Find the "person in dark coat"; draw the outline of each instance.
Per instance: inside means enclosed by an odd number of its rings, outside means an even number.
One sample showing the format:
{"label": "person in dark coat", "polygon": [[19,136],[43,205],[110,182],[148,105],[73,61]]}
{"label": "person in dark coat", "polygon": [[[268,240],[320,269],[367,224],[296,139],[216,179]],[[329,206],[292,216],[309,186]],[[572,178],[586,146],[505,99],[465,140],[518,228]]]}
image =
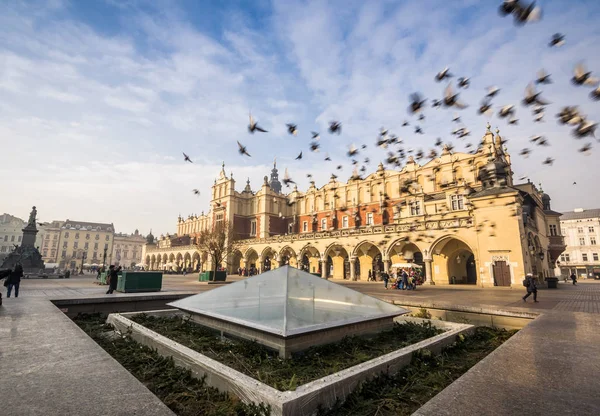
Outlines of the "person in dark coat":
{"label": "person in dark coat", "polygon": [[118,280],[118,274],[121,270],[121,266],[117,267],[116,269],[114,265],[110,265],[109,270],[109,288],[106,294],[112,294],[115,289],[117,288]]}
{"label": "person in dark coat", "polygon": [[537,287],[535,279],[533,277],[532,273],[527,273],[526,278],[526,282],[527,294],[522,298],[525,303],[526,299],[533,293],[534,302],[537,303]]}
{"label": "person in dark coat", "polygon": [[576,285],[577,277],[575,274],[576,273],[572,273],[570,277],[572,281],[572,284],[575,285]]}
{"label": "person in dark coat", "polygon": [[7,292],[7,298],[10,298],[13,287],[15,291],[15,297],[18,298],[21,278],[23,277],[23,268],[21,264],[17,263],[14,269],[8,279]]}

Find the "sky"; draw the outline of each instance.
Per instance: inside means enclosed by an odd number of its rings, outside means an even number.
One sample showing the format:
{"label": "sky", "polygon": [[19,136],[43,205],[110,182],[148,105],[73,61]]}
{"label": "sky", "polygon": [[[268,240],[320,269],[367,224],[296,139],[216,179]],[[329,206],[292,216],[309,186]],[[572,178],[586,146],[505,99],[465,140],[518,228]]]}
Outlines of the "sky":
{"label": "sky", "polygon": [[[276,156],[281,175],[286,167],[301,191],[308,187],[307,173],[312,173],[318,188],[327,182],[336,165],[344,163],[339,180],[346,180],[352,172],[345,153],[351,143],[369,146],[360,156],[370,158],[369,173],[386,154],[374,145],[381,126],[403,139],[405,148],[430,150],[438,137],[463,152],[467,143],[478,144],[488,121],[507,139],[516,182],[525,175],[551,195],[555,211],[600,207],[600,187],[597,182],[598,143],[594,138],[574,139],[570,128],[557,124],[555,116],[563,105],[575,105],[594,122],[600,120],[600,104],[587,96],[593,88],[573,86],[570,81],[575,63],[584,62],[590,71],[600,77],[600,3],[596,1],[537,1],[543,9],[543,19],[517,28],[510,17],[500,17],[497,0],[347,1],[211,1],[65,0],[0,2],[0,144],[4,161],[0,165],[0,210],[26,219],[34,204],[40,221],[73,220],[113,223],[119,232],[174,233],[178,215],[198,214],[209,209],[210,189],[224,162],[227,173],[232,172],[239,192],[249,177],[253,191],[259,189]],[[472,84],[459,95],[470,106],[463,110],[430,108],[431,99],[441,98],[446,84],[434,82],[435,75],[447,66],[454,75],[470,77]],[[520,103],[526,86],[543,67],[555,82],[538,88],[550,103],[543,123],[534,123],[532,113]],[[424,135],[413,134],[416,118],[407,113],[410,93],[419,92],[429,99],[422,127]],[[476,114],[480,102],[491,84],[502,89],[493,101],[495,114],[490,118]],[[519,125],[510,125],[496,115],[500,106],[514,103]],[[249,110],[267,132],[250,135],[247,130]],[[548,48],[548,42],[555,32],[565,33],[567,43],[559,48]],[[321,152],[310,153],[310,131],[321,132]],[[450,134],[457,126],[467,126],[472,136],[459,140]],[[343,124],[341,136],[326,133],[330,120],[338,120]],[[544,135],[551,145],[540,148],[528,141],[534,135]],[[238,154],[236,140],[247,146],[251,159]],[[298,136],[287,135],[285,123],[298,124]],[[524,147],[535,150],[528,158],[518,155]],[[586,143],[592,143],[592,152],[577,152]],[[541,164],[548,156],[556,159],[552,166]],[[184,163],[182,152],[187,153],[195,163]],[[456,112],[461,116],[462,124],[451,123]],[[293,160],[301,150],[305,157],[300,161]],[[326,152],[334,162],[323,161]],[[401,127],[406,119],[412,126]]]}

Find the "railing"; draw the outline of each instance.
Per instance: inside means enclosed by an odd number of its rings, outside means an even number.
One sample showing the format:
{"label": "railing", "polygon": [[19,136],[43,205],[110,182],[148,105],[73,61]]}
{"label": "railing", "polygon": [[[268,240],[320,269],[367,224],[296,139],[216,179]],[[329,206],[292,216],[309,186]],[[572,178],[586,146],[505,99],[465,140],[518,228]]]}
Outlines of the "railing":
{"label": "railing", "polygon": [[550,245],[563,246],[565,246],[564,237],[562,236],[549,236],[549,241]]}

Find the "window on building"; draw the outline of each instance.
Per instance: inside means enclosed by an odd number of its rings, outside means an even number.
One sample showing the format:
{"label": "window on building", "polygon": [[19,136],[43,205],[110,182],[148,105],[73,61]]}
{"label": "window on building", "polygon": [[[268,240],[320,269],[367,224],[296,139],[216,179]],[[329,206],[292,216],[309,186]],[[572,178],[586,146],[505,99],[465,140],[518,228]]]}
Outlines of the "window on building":
{"label": "window on building", "polygon": [[8,240],[8,235],[5,235],[4,237],[4,241],[7,242]]}
{"label": "window on building", "polygon": [[464,199],[463,195],[452,195],[451,198],[451,208],[453,211],[458,210],[463,210],[464,208]]}
{"label": "window on building", "polygon": [[579,237],[579,245],[583,246],[584,244],[585,246],[585,238],[581,237],[580,239]]}
{"label": "window on building", "polygon": [[309,222],[305,221],[303,223],[303,229],[302,227],[303,232],[307,232],[308,230],[308,223]]}
{"label": "window on building", "polygon": [[98,248],[98,243],[95,243],[94,246],[94,250],[97,250]]}
{"label": "window on building", "polygon": [[53,238],[53,240],[57,240],[58,239],[58,235],[56,233]]}
{"label": "window on building", "polygon": [[583,233],[583,227],[577,227],[577,232],[579,233]]}
{"label": "window on building", "polygon": [[87,241],[84,245],[84,249],[87,250],[89,248],[89,244]]}
{"label": "window on building", "polygon": [[250,226],[251,226],[250,231],[250,235],[252,236],[256,236],[257,233],[256,226],[257,228],[257,224],[255,220],[252,220]]}
{"label": "window on building", "polygon": [[56,251],[55,250],[51,250],[51,257],[54,257],[56,253]]}
{"label": "window on building", "polygon": [[43,250],[43,256],[46,257],[47,257],[48,251],[49,250]]}
{"label": "window on building", "polygon": [[593,226],[589,226],[588,229],[588,230],[590,233],[594,233],[594,231],[595,231]]}
{"label": "window on building", "polygon": [[560,258],[561,262],[570,262],[570,255],[568,254],[561,254]]}
{"label": "window on building", "polygon": [[323,231],[327,229],[327,220],[326,218],[322,218],[321,221],[321,230]]}
{"label": "window on building", "polygon": [[88,233],[86,233],[86,240],[89,240],[90,238],[90,234]]}
{"label": "window on building", "polygon": [[421,215],[421,210],[420,201],[414,201],[409,203],[410,210],[410,214],[413,216]]}
{"label": "window on building", "polygon": [[596,237],[592,236],[591,238],[590,236],[590,245],[596,245]]}
{"label": "window on building", "polygon": [[18,242],[21,242],[22,240],[22,236],[18,236]]}
{"label": "window on building", "polygon": [[48,240],[50,239],[50,235],[46,235],[45,239]]}
{"label": "window on building", "polygon": [[106,235],[105,240],[108,241],[109,241],[110,237],[109,235]]}
{"label": "window on building", "polygon": [[0,250],[0,252],[6,252],[7,250],[7,246],[2,246]]}
{"label": "window on building", "polygon": [[108,244],[105,244],[104,247],[106,249],[108,249]]}
{"label": "window on building", "polygon": [[370,212],[366,214],[366,225],[373,225],[373,213],[370,213]]}
{"label": "window on building", "polygon": [[587,253],[582,253],[582,261],[586,262],[588,261],[588,257]]}
{"label": "window on building", "polygon": [[15,237],[13,234],[11,237],[11,242],[14,242],[15,238]]}
{"label": "window on building", "polygon": [[557,236],[558,234],[557,227],[558,226],[554,224],[550,224],[549,227],[550,236]]}
{"label": "window on building", "polygon": [[79,233],[76,233],[75,235],[75,239],[79,239]]}
{"label": "window on building", "polygon": [[69,232],[65,232],[65,233],[64,237],[67,238],[69,238]]}
{"label": "window on building", "polygon": [[597,261],[595,262],[599,261],[599,257],[598,253],[592,253],[593,261]]}
{"label": "window on building", "polygon": [[79,248],[78,247],[78,242],[76,242],[78,241],[74,242],[73,247],[75,249]]}
{"label": "window on building", "polygon": [[98,240],[99,240],[100,237],[99,234],[96,234],[95,239]]}
{"label": "window on building", "polygon": [[75,258],[77,257],[77,253],[74,249],[72,252],[72,256],[71,257]]}
{"label": "window on building", "polygon": [[61,256],[63,258],[67,257],[66,256],[66,252],[67,254],[66,250],[63,250]]}
{"label": "window on building", "polygon": [[342,228],[348,228],[348,216],[343,216],[342,219]]}
{"label": "window on building", "polygon": [[126,259],[128,258],[128,250],[124,250],[123,258]]}
{"label": "window on building", "polygon": [[96,259],[98,254],[97,252],[93,252],[93,258]]}
{"label": "window on building", "polygon": [[63,242],[63,248],[67,248],[68,246],[68,242],[64,241],[66,242]]}

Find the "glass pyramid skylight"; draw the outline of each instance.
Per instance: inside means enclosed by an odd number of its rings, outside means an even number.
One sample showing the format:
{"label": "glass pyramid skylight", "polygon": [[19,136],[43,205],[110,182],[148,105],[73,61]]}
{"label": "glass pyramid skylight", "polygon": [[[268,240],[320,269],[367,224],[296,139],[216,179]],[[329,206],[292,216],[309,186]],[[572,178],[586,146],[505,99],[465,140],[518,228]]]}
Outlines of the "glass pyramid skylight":
{"label": "glass pyramid skylight", "polygon": [[235,323],[285,337],[328,328],[408,313],[408,310],[380,300],[289,266],[285,266],[212,290],[185,298],[168,304],[178,309]]}

